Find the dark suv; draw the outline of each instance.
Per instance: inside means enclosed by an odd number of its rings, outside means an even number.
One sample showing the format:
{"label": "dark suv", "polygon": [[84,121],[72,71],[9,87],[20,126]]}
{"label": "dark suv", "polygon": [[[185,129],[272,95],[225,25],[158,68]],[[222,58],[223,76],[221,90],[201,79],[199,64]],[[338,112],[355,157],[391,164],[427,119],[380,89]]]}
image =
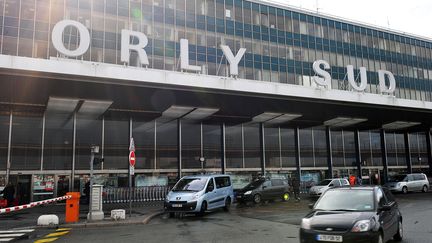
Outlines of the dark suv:
{"label": "dark suv", "polygon": [[263,202],[261,201],[268,200],[281,199],[285,201],[289,200],[289,187],[287,179],[275,178],[261,178],[256,179],[243,188],[237,191],[236,199],[240,202],[246,202],[251,201],[257,204]]}
{"label": "dark suv", "polygon": [[314,205],[311,212],[302,219],[300,231],[300,242],[303,243],[328,241],[329,242],[383,243],[393,238],[396,241],[401,241],[403,236],[402,216],[398,208],[398,205],[393,196],[387,188],[382,188],[378,186],[370,187],[361,186],[357,187],[335,188],[327,190]]}

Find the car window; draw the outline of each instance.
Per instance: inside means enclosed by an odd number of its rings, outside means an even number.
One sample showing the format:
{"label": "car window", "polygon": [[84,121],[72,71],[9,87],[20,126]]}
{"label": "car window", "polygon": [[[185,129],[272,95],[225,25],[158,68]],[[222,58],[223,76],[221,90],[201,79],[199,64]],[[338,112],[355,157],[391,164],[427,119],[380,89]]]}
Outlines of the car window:
{"label": "car window", "polygon": [[272,179],[271,182],[272,185],[275,186],[282,186],[284,184],[283,181],[284,180],[278,179]]}
{"label": "car window", "polygon": [[343,179],[340,180],[341,185],[345,186],[343,185],[349,185],[349,182]]}
{"label": "car window", "polygon": [[376,195],[376,199],[378,203],[379,208],[380,207],[384,206],[387,202],[383,192],[380,188],[377,191]]}
{"label": "car window", "polygon": [[413,175],[408,175],[407,177],[408,181],[413,181],[414,179]]}
{"label": "car window", "polygon": [[263,185],[263,186],[267,187],[271,187],[272,185],[270,180],[268,180],[264,182]]}
{"label": "car window", "polygon": [[339,180],[333,180],[331,184],[334,184],[332,185],[336,187],[341,185]]}
{"label": "car window", "polygon": [[206,191],[209,191],[209,188],[212,187],[214,188],[214,183],[212,178],[210,178],[207,186]]}
{"label": "car window", "polygon": [[389,203],[392,202],[396,201],[395,200],[395,199],[393,195],[387,188],[383,188],[384,193],[386,198]]}
{"label": "car window", "polygon": [[414,180],[424,180],[424,176],[420,174],[415,174],[414,176]]}
{"label": "car window", "polygon": [[216,188],[220,188],[227,187],[231,185],[229,177],[215,177]]}

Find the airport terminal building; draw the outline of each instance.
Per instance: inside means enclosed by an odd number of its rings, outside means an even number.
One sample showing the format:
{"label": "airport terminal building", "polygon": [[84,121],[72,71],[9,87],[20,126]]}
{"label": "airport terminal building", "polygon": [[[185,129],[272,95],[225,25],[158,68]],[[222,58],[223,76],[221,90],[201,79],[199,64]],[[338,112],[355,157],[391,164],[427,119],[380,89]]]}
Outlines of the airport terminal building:
{"label": "airport terminal building", "polygon": [[134,186],[169,185],[181,176],[204,171],[231,174],[236,187],[243,185],[259,174],[290,177],[300,175],[303,187],[327,177],[361,176],[366,183],[379,183],[396,173],[419,172],[430,173],[432,165],[431,139],[432,111],[432,40],[425,38],[285,6],[253,0],[0,0],[0,187],[9,181],[21,186],[28,200],[64,194],[67,190],[79,190],[89,175],[91,145],[100,145],[95,172],[100,183],[114,187],[127,186],[130,137],[135,141],[136,160]]}

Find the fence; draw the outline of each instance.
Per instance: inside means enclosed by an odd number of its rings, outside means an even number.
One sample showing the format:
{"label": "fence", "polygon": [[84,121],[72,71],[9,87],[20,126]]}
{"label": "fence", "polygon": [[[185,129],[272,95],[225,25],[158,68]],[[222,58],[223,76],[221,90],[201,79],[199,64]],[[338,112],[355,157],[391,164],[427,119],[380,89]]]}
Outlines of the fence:
{"label": "fence", "polygon": [[129,202],[130,195],[133,202],[142,202],[163,201],[171,188],[166,186],[151,186],[147,187],[135,187],[130,189],[128,188],[103,188],[103,204],[116,203],[124,203]]}

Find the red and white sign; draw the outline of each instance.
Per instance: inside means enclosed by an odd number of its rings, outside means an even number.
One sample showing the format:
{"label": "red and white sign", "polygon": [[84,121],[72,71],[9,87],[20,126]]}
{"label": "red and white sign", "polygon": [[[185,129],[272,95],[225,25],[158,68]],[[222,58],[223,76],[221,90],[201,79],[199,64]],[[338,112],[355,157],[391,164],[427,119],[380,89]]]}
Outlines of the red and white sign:
{"label": "red and white sign", "polygon": [[131,167],[134,167],[135,165],[136,160],[135,153],[134,151],[130,151],[129,158],[129,162]]}

